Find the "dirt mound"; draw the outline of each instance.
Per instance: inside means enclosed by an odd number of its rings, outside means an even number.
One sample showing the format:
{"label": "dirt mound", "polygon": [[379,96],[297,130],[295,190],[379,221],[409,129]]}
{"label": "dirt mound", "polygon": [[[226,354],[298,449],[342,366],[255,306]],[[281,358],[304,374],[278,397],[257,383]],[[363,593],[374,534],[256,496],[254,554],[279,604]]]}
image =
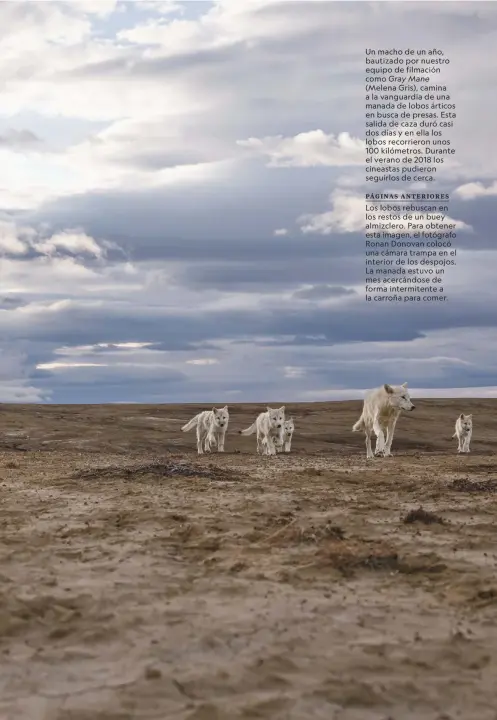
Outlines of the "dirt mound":
{"label": "dirt mound", "polygon": [[228,471],[213,465],[206,468],[186,461],[169,461],[158,460],[146,463],[138,463],[130,465],[110,465],[102,467],[96,467],[79,470],[72,475],[72,479],[107,479],[111,480],[118,479],[130,480],[134,481],[152,476],[161,478],[182,477],[191,478],[195,477],[213,480],[234,480],[240,478],[239,474],[235,476],[232,471]]}
{"label": "dirt mound", "polygon": [[271,535],[266,539],[268,544],[273,545],[304,544],[319,544],[327,540],[336,540],[340,541],[345,538],[345,534],[342,528],[328,520],[322,522],[311,523],[299,522],[297,518],[293,518],[290,522],[286,521],[281,529]]}
{"label": "dirt mound", "polygon": [[343,544],[331,546],[318,552],[316,558],[318,566],[322,567],[329,566],[340,572],[344,577],[351,578],[361,571],[386,572],[390,574],[397,573],[404,575],[410,575],[418,573],[438,573],[445,570],[445,565],[440,562],[440,558],[432,553],[426,554],[401,556],[396,550],[385,543],[381,543],[358,539],[348,543],[346,548]]}
{"label": "dirt mound", "polygon": [[480,492],[497,493],[497,479],[493,479],[482,481],[472,481],[467,478],[457,478],[449,484],[449,488],[450,488],[459,492],[478,493]]}
{"label": "dirt mound", "polygon": [[420,522],[426,524],[439,524],[443,525],[446,521],[438,515],[432,512],[424,510],[420,505],[420,507],[407,513],[403,520],[404,524],[410,524]]}
{"label": "dirt mound", "polygon": [[12,593],[0,593],[0,636],[5,637],[12,636],[25,631],[27,627],[46,626],[50,628],[50,638],[55,640],[64,637],[77,630],[84,621],[92,620],[97,623],[102,620],[108,623],[113,615],[108,613],[104,616],[97,611],[98,605],[92,598],[91,594],[82,593],[76,596],[66,597],[59,597],[41,594],[23,597]]}
{"label": "dirt mound", "polygon": [[482,606],[493,605],[497,604],[497,589],[493,587],[481,589],[476,592],[471,598],[471,602],[477,605]]}

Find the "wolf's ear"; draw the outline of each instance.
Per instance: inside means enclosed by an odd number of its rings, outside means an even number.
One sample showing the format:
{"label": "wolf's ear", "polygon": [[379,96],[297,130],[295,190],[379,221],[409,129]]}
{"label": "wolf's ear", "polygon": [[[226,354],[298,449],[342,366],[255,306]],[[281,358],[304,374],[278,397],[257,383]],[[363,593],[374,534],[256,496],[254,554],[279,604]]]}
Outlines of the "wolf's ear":
{"label": "wolf's ear", "polygon": [[468,419],[472,419],[472,414],[470,414],[468,415],[467,416]]}
{"label": "wolf's ear", "polygon": [[228,410],[228,406],[226,404],[223,409],[222,407],[223,410],[227,411]]}
{"label": "wolf's ear", "polygon": [[217,411],[216,407],[213,407],[212,410],[214,413],[217,413]]}
{"label": "wolf's ear", "polygon": [[268,412],[269,411],[272,409],[268,406],[266,406]]}
{"label": "wolf's ear", "polygon": [[284,411],[283,412],[285,411],[285,407],[284,405],[280,407],[280,411]]}
{"label": "wolf's ear", "polygon": [[392,387],[388,384],[384,384],[384,386],[383,386],[386,392],[390,394],[393,394],[394,391]]}
{"label": "wolf's ear", "polygon": [[462,419],[460,420],[464,419],[464,415],[462,412],[459,417],[459,419]]}
{"label": "wolf's ear", "polygon": [[408,383],[406,382],[405,381],[402,385],[403,388],[407,388]]}

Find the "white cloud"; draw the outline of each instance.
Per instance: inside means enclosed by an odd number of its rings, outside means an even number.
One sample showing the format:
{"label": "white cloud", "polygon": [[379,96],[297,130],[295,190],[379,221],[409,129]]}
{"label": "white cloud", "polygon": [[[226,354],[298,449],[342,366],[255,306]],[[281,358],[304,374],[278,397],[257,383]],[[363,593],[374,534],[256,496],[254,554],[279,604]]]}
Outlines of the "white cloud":
{"label": "white cloud", "polygon": [[50,363],[43,363],[36,365],[36,370],[45,370],[72,369],[86,367],[105,367],[108,365],[105,363],[72,363],[52,362]]}
{"label": "white cloud", "polygon": [[284,378],[295,379],[302,378],[306,373],[305,368],[299,367],[290,366],[286,366],[284,369]]}
{"label": "white cloud", "polygon": [[[105,240],[98,242],[80,229],[68,229],[46,237],[32,227],[26,226],[18,226],[14,221],[0,221],[0,255],[7,256],[25,256],[29,251],[48,257],[63,253],[70,253],[75,256],[83,256],[88,255],[102,260],[110,248],[116,248],[115,244]],[[66,259],[66,268],[71,264],[71,259]]]}
{"label": "white cloud", "polygon": [[184,5],[174,0],[139,0],[140,10],[149,10],[157,14],[163,15],[167,15],[184,12]]}
{"label": "white cloud", "polygon": [[138,342],[124,342],[122,343],[98,343],[97,346],[102,347],[114,349],[122,349],[131,350],[140,349],[151,346],[154,343]]}
{"label": "white cloud", "polygon": [[26,297],[39,296],[46,298],[63,298],[69,296],[79,298],[97,297],[102,298],[112,297],[123,292],[128,297],[147,286],[147,272],[139,273],[137,277],[129,273],[126,263],[86,266],[82,258],[56,256],[40,256],[27,260],[8,258],[2,260],[2,292],[11,294],[19,293]]}
{"label": "white cloud", "polygon": [[364,164],[365,152],[365,141],[353,137],[347,132],[342,132],[337,136],[324,133],[321,129],[300,133],[293,137],[269,136],[261,139],[255,138],[249,138],[245,140],[238,140],[237,144],[255,153],[269,157],[268,167],[309,167],[324,166],[335,167]]}
{"label": "white cloud", "polygon": [[285,228],[277,228],[279,229],[275,229],[273,233],[274,236],[285,236],[288,234],[288,230]]}
{"label": "white cloud", "polygon": [[46,255],[51,255],[61,249],[76,254],[88,254],[101,259],[105,255],[105,250],[92,238],[83,232],[66,231],[53,235],[47,239],[33,244],[34,249]]}
{"label": "white cloud", "polygon": [[[207,182],[225,177],[231,172],[229,160],[231,153],[226,148],[226,142],[212,143],[204,149],[199,142],[192,144],[191,139],[185,138],[180,117],[161,115],[147,119],[128,119],[120,120],[88,139],[69,148],[64,155],[54,155],[51,159],[55,166],[64,171],[60,179],[60,192],[67,192],[67,185],[72,193],[101,189],[139,189],[165,187],[172,185],[179,186],[190,183]],[[181,110],[175,101],[176,111]]]}
{"label": "white cloud", "polygon": [[27,253],[29,247],[27,242],[23,242],[19,237],[16,225],[12,222],[4,222],[0,221],[0,255],[6,254],[13,255],[23,255]]}
{"label": "white cloud", "polygon": [[186,360],[186,363],[192,365],[202,366],[206,366],[218,364],[219,360],[212,358],[196,358],[198,359],[194,359]]}
{"label": "white cloud", "polygon": [[0,381],[0,402],[5,403],[20,403],[24,404],[31,403],[43,403],[50,400],[51,392],[37,387],[22,380],[13,380],[9,381]]}
{"label": "white cloud", "polygon": [[[67,0],[62,0],[62,5],[71,9],[73,13],[96,15],[100,17],[104,17],[113,13],[116,9],[118,5],[118,0],[70,0],[69,5]],[[53,0],[43,0],[52,4]]]}
{"label": "white cloud", "polygon": [[[96,240],[84,232],[69,229],[47,236],[41,235],[31,227],[18,226],[12,222],[0,222],[0,256],[2,260],[2,293],[12,296],[18,294],[31,300],[16,309],[19,314],[27,313],[48,312],[59,308],[47,299],[54,298],[57,304],[68,297],[81,298],[95,295],[100,298],[122,292],[129,294],[146,286],[148,282],[148,272],[138,273],[135,267],[127,261],[111,264],[107,263],[108,250],[117,246],[106,240]],[[43,301],[38,299],[41,294]]]}
{"label": "white cloud", "polygon": [[111,352],[106,354],[106,355],[110,354],[117,350],[120,351],[127,351],[128,354],[133,351],[147,348],[153,345],[153,343],[141,342],[130,342],[110,343],[97,343],[93,345],[67,346],[60,347],[53,350],[54,355],[64,355],[62,356],[89,354],[101,353],[102,350],[107,350]]}
{"label": "white cloud", "polygon": [[327,235],[333,232],[359,232],[363,230],[365,226],[365,208],[364,195],[358,195],[352,192],[348,192],[341,190],[336,190],[331,193],[330,199],[333,209],[329,211],[315,215],[305,214],[298,218],[297,222],[301,225],[301,229],[303,233],[313,233]]}
{"label": "white cloud", "polygon": [[487,186],[480,182],[474,182],[465,184],[458,187],[452,193],[464,200],[471,200],[480,197],[489,197],[497,195],[497,181],[495,181]]}
{"label": "white cloud", "polygon": [[79,18],[67,11],[68,7],[58,6],[53,2],[34,2],[30,3],[0,2],[0,51],[4,72],[14,68],[14,63],[22,58],[28,59],[28,53],[31,58],[31,68],[36,54],[46,48],[49,43],[58,46],[66,47],[80,43],[90,35],[91,25],[87,19]]}
{"label": "white cloud", "polygon": [[[48,153],[26,156],[10,150],[0,150],[0,206],[16,210],[30,210],[61,197],[103,190],[142,190],[215,181],[229,176],[231,169],[229,162],[218,161],[220,153],[209,153],[214,161],[198,159],[189,160],[187,156],[179,157],[177,162],[166,157],[161,166],[160,159],[166,151],[158,138],[154,143],[150,139],[140,142],[138,133],[147,130],[137,128],[134,135],[129,136],[122,144],[106,145],[98,143],[98,135],[94,141],[88,140],[68,148],[64,153]],[[137,164],[136,158],[145,160],[140,168]]]}
{"label": "white cloud", "polygon": [[[330,198],[332,209],[323,213],[302,215],[297,220],[304,234],[316,234],[329,235],[333,233],[361,232],[365,230],[367,222],[375,222],[366,220],[365,204],[364,195],[341,189],[336,189],[331,193]],[[454,231],[472,231],[472,227],[462,221],[454,219],[447,215],[442,222],[455,224]],[[403,219],[404,211],[399,213],[390,213],[400,217],[395,220],[399,231],[408,231],[407,222],[413,222],[411,218]],[[423,218],[415,222],[422,227],[429,222],[425,213]],[[381,223],[379,220],[375,221]]]}
{"label": "white cloud", "polygon": [[41,140],[35,134],[28,130],[24,129],[19,130],[14,128],[7,128],[5,132],[0,133],[0,147],[6,147],[19,152],[25,152],[39,147]]}
{"label": "white cloud", "polygon": [[[206,2],[206,11],[196,20],[175,19],[169,22],[150,20],[143,22],[131,29],[120,32],[117,37],[142,45],[158,44],[161,56],[170,56],[179,51],[186,53],[209,49],[230,47],[241,42],[248,41],[249,48],[257,48],[259,42],[273,38],[291,38],[297,31],[302,33],[316,29],[322,21],[322,12],[310,5],[304,13],[301,6],[295,13],[289,4],[282,10],[281,0],[246,0],[239,2],[232,0],[216,0],[209,6]],[[346,22],[345,12],[341,17]]]}
{"label": "white cloud", "polygon": [[32,153],[28,155],[18,153],[13,150],[0,147],[0,206],[14,210],[27,210],[35,208],[45,201],[67,193],[72,193],[76,188],[70,181],[70,174],[64,170],[58,157],[52,158],[49,154],[42,156],[38,153]]}
{"label": "white cloud", "polygon": [[0,402],[27,403],[37,403],[44,402],[50,398],[50,391],[38,389],[29,379],[29,364],[27,356],[25,352],[14,347],[14,343],[8,343],[6,349],[0,345]]}

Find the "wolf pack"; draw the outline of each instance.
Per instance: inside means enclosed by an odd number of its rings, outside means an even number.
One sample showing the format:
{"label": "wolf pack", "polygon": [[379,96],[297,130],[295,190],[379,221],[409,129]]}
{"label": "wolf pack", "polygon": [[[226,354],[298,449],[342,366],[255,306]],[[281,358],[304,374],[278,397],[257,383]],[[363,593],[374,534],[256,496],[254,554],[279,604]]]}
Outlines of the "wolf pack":
{"label": "wolf pack", "polygon": [[[353,432],[364,432],[367,460],[378,456],[387,457],[392,455],[391,449],[396,425],[402,411],[412,412],[415,408],[408,391],[407,382],[399,386],[385,384],[366,393],[361,416],[352,428]],[[275,409],[267,406],[266,410],[260,413],[249,427],[238,432],[243,436],[256,435],[256,453],[263,455],[275,455],[281,452],[290,453],[295,426],[293,416],[287,419],[285,415],[285,405]],[[221,408],[214,408],[200,412],[181,428],[184,433],[196,428],[198,454],[210,452],[214,446],[218,452],[224,452],[225,442],[229,421],[229,410],[227,405]],[[473,427],[472,414],[461,413],[456,420],[453,437],[458,439],[457,453],[469,453]],[[371,449],[373,434],[376,439],[375,450]]]}

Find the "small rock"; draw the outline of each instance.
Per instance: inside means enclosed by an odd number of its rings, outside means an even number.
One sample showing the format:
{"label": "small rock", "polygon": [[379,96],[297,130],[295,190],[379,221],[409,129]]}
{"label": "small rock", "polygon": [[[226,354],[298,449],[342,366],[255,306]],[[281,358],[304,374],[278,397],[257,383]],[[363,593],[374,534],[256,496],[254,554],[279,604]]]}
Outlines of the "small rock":
{"label": "small rock", "polygon": [[145,671],[145,678],[150,680],[159,679],[163,676],[160,670],[156,668],[152,667],[147,667]]}

